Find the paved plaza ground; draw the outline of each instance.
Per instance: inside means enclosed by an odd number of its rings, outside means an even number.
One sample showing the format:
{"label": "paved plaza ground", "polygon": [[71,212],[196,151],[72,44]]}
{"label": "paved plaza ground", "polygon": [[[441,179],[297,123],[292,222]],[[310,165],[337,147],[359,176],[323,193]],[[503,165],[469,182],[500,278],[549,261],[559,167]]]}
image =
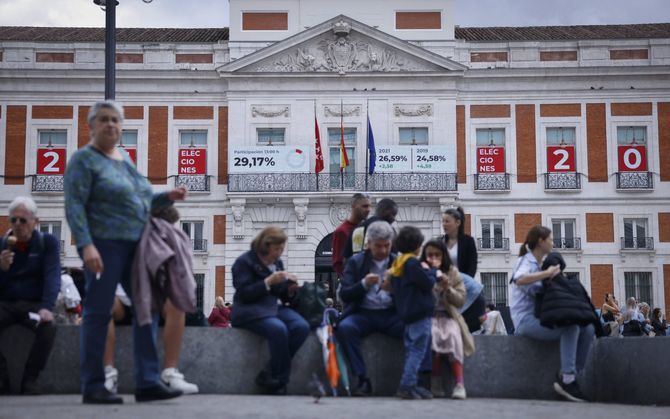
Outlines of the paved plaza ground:
{"label": "paved plaza ground", "polygon": [[126,404],[119,406],[89,406],[81,404],[81,397],[77,395],[54,395],[34,397],[0,397],[0,419],[33,419],[124,418],[141,419],[164,418],[291,418],[329,419],[420,418],[451,418],[455,419],[482,418],[510,419],[527,418],[559,418],[582,419],[624,418],[665,419],[670,418],[670,407],[641,406],[606,404],[578,404],[555,401],[494,399],[470,399],[466,401],[455,401],[444,399],[437,399],[429,401],[404,401],[388,398],[376,398],[368,399],[352,398],[324,399],[318,404],[314,404],[311,398],[299,396],[277,397],[252,396],[208,395],[189,396],[170,401],[136,405],[132,396],[124,396]]}

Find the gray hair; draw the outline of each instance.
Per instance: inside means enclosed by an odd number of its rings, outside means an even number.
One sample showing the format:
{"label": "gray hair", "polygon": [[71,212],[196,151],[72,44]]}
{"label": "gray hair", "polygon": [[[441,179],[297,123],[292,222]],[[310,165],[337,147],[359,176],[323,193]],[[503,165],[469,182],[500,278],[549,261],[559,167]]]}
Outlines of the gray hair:
{"label": "gray hair", "polygon": [[124,120],[124,116],[123,107],[118,103],[109,99],[104,101],[97,102],[90,108],[87,119],[89,125],[91,125],[94,120],[101,109],[109,109],[113,110],[119,114],[121,122]]}
{"label": "gray hair", "polygon": [[367,242],[382,240],[393,240],[395,233],[393,229],[389,223],[385,221],[376,221],[368,226],[366,233],[366,238]]}
{"label": "gray hair", "polygon": [[32,213],[33,216],[37,216],[37,206],[35,202],[32,198],[25,196],[18,196],[10,203],[9,208],[9,214],[11,215],[13,211],[19,207],[23,207],[27,210]]}

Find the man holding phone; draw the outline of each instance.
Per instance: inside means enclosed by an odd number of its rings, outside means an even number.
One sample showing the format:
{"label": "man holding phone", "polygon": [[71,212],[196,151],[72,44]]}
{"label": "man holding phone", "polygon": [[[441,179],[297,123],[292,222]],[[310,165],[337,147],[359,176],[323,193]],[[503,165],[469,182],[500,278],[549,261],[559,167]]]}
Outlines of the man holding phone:
{"label": "man holding phone", "polygon": [[[37,382],[38,375],[44,367],[53,345],[55,334],[52,311],[60,288],[61,279],[60,275],[61,267],[58,241],[52,235],[35,230],[39,222],[37,215],[37,206],[30,197],[17,197],[9,206],[11,230],[3,236],[0,245],[0,333],[12,324],[21,324],[35,330],[36,336],[26,364],[21,390],[23,394],[40,394]],[[6,360],[0,354],[0,394],[8,389],[8,379],[6,369]]]}
{"label": "man holding phone", "polygon": [[[388,221],[377,221],[368,226],[366,235],[367,247],[365,251],[355,254],[347,262],[338,295],[345,305],[342,317],[337,326],[337,338],[347,354],[354,375],[358,376],[359,381],[353,395],[358,396],[372,396],[372,385],[367,373],[360,347],[361,339],[376,332],[399,338],[403,337],[404,325],[395,308],[393,297],[384,279],[386,270],[391,267],[396,255],[391,253],[392,243],[395,233]],[[422,367],[427,364],[430,369],[430,352]]]}

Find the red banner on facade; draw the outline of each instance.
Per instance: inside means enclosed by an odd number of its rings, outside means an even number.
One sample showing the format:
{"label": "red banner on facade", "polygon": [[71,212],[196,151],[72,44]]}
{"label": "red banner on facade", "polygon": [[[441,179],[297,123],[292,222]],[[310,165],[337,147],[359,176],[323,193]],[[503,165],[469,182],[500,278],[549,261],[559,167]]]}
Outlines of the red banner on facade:
{"label": "red banner on facade", "polygon": [[62,148],[38,148],[37,153],[37,175],[64,175],[66,164],[66,149]]}
{"label": "red banner on facade", "polygon": [[122,148],[129,156],[135,165],[137,165],[137,149],[135,148],[122,147]]}
{"label": "red banner on facade", "polygon": [[482,174],[488,174],[505,173],[505,147],[477,147],[477,173]]}
{"label": "red banner on facade", "polygon": [[644,172],[648,170],[647,163],[646,146],[638,145],[626,145],[624,146],[618,146],[618,167],[620,172]]}
{"label": "red banner on facade", "polygon": [[178,174],[181,175],[205,175],[207,172],[207,168],[206,149],[190,148],[185,148],[183,149],[179,149]]}
{"label": "red banner on facade", "polygon": [[576,172],[575,146],[547,146],[547,170],[549,173],[560,172]]}

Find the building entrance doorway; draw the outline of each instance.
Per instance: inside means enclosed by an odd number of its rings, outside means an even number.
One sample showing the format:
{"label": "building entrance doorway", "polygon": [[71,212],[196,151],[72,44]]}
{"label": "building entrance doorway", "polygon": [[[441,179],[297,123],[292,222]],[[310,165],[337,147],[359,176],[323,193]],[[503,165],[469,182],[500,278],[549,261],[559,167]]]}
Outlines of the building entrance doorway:
{"label": "building entrance doorway", "polygon": [[332,298],[335,302],[337,297],[335,297],[338,285],[337,276],[333,269],[332,262],[332,232],[322,239],[317,248],[315,254],[315,280],[320,283],[325,287],[327,297]]}

